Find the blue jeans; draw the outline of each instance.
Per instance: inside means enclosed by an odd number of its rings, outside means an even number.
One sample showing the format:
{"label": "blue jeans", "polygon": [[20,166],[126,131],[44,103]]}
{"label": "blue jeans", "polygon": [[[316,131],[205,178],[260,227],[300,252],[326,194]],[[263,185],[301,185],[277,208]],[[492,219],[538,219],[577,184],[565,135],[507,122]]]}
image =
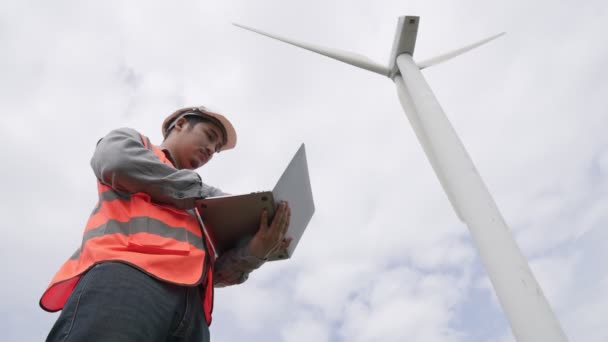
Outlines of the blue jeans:
{"label": "blue jeans", "polygon": [[189,287],[174,285],[160,281],[131,266],[117,262],[105,262],[95,266],[82,277],[72,293],[48,336],[47,341],[81,341],[94,342],[101,341],[122,342],[187,341],[206,342],[210,340],[209,331],[203,315],[199,286]]}

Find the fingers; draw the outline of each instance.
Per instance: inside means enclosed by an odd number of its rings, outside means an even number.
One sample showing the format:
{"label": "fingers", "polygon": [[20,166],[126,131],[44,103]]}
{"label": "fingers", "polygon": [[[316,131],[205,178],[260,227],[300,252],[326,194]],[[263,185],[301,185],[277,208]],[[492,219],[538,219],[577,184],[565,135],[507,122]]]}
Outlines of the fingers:
{"label": "fingers", "polygon": [[266,209],[265,208],[262,212],[260,223],[260,228],[268,228],[268,214]]}
{"label": "fingers", "polygon": [[280,247],[283,250],[288,248],[291,243],[293,239],[290,236],[289,238],[283,239],[283,240]]}
{"label": "fingers", "polygon": [[291,211],[287,202],[281,202],[271,224],[270,232],[274,237],[278,243],[283,240],[286,233],[287,233],[290,221]]}
{"label": "fingers", "polygon": [[287,202],[281,202],[279,205],[274,218],[271,224],[272,230],[278,233],[283,233],[285,226],[288,222],[289,218],[289,208]]}
{"label": "fingers", "polygon": [[280,203],[269,226],[268,223],[268,213],[266,209],[262,211],[259,230],[254,237],[254,248],[259,255],[269,255],[277,251],[286,249],[289,245],[292,239],[290,238],[285,238],[290,223],[291,211],[287,202],[284,201]]}
{"label": "fingers", "polygon": [[289,227],[291,214],[291,210],[289,206],[287,204],[286,208],[287,212],[285,216],[284,225],[282,232],[283,235],[285,235]]}
{"label": "fingers", "polygon": [[283,241],[289,227],[291,212],[289,207],[287,203],[286,202],[282,203],[283,207],[281,208],[283,212],[282,215],[275,228],[278,235],[277,237],[279,241]]}
{"label": "fingers", "polygon": [[293,239],[291,237],[289,238],[285,238],[281,240],[275,245],[274,246],[268,254],[269,255],[271,255],[280,251],[283,251],[287,249],[291,243]]}

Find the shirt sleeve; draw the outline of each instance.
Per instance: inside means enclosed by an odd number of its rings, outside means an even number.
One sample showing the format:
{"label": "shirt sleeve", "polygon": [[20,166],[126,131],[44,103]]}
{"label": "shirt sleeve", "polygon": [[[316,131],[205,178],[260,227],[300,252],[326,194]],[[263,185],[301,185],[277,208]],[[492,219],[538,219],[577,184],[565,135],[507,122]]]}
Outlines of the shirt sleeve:
{"label": "shirt sleeve", "polygon": [[260,267],[266,260],[255,257],[249,251],[248,244],[245,244],[225,252],[216,260],[214,267],[214,287],[222,287],[244,283],[252,271]]}
{"label": "shirt sleeve", "polygon": [[139,133],[133,129],[123,128],[112,131],[99,141],[91,161],[91,166],[96,176],[100,181],[116,190],[130,193],[143,192],[149,194],[154,201],[173,205],[178,208],[185,209],[194,208],[196,199],[224,194],[221,190],[203,183],[199,174],[192,170],[185,169],[179,170],[162,162],[155,153],[144,146]]}

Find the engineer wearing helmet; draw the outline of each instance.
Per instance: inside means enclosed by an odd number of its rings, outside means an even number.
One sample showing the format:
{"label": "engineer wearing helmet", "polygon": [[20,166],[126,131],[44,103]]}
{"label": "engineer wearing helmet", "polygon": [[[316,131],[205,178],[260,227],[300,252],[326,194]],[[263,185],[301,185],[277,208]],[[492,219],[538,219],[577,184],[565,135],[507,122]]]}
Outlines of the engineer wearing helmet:
{"label": "engineer wearing helmet", "polygon": [[281,203],[270,225],[266,213],[262,212],[259,230],[248,243],[217,256],[195,207],[197,199],[224,194],[221,190],[204,183],[194,170],[204,165],[218,152],[234,148],[237,140],[234,127],[224,116],[204,107],[190,107],[177,110],[163,122],[162,132],[165,139],[159,147],[151,144],[147,137],[132,129],[124,128],[114,130],[98,142],[91,164],[98,181],[99,200],[85,227],[81,246],[61,267],[40,300],[40,306],[48,312],[62,310],[46,341],[208,341],[213,305],[213,288],[242,283],[247,279],[249,273],[263,264],[267,256],[278,249],[288,247],[291,239],[284,237],[291,219],[288,203]]}

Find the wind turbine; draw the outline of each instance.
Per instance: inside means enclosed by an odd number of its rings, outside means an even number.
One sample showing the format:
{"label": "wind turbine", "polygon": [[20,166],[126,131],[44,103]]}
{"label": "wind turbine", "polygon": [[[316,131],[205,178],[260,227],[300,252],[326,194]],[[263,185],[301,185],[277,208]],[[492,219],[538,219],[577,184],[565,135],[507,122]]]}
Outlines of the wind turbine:
{"label": "wind turbine", "polygon": [[361,55],[297,41],[238,24],[234,25],[283,42],[389,77],[396,84],[399,100],[452,206],[460,220],[467,225],[503,310],[506,314],[515,337],[520,342],[552,342],[567,341],[565,334],[545,297],[526,260],[516,243],[506,223],[461,141],[449,121],[421,72],[425,68],[443,62],[499,37],[502,33],[425,61],[415,62],[413,56],[419,23],[419,16],[403,16],[399,19],[388,66],[378,64]]}

